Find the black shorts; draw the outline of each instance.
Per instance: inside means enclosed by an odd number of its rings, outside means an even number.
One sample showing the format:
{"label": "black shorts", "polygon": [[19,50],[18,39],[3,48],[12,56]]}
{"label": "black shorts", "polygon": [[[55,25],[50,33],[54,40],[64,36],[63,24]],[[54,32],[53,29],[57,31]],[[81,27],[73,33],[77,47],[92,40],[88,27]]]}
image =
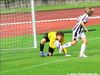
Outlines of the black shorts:
{"label": "black shorts", "polygon": [[54,50],[53,48],[49,47],[49,51],[47,52],[51,52],[49,53],[53,54]]}
{"label": "black shorts", "polygon": [[49,42],[50,41],[48,37],[48,33],[44,34],[44,37],[42,37],[46,39],[46,42]]}

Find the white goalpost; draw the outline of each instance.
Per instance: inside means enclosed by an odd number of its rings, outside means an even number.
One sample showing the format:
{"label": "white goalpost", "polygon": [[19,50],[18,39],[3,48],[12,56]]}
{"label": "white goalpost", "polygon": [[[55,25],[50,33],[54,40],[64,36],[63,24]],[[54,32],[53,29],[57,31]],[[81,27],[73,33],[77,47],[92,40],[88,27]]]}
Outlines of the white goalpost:
{"label": "white goalpost", "polygon": [[35,0],[0,0],[0,49],[24,49],[33,48],[37,48],[37,38],[36,34],[37,36],[36,27],[35,12]]}
{"label": "white goalpost", "polygon": [[31,0],[31,4],[32,16],[32,30],[33,28],[32,32],[33,31],[34,43],[34,48],[37,48],[37,37],[36,34],[37,36],[36,31],[36,27],[35,14],[35,10],[34,6],[35,8],[34,4],[34,0]]}

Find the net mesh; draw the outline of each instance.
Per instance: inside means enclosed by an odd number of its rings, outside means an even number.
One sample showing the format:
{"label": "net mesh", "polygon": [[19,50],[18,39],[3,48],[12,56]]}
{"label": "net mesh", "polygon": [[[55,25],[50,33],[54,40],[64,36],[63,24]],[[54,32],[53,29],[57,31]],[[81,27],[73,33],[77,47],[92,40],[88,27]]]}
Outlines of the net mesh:
{"label": "net mesh", "polygon": [[22,48],[31,47],[33,46],[32,41],[33,43],[32,39],[33,41],[32,36],[32,24],[30,23],[32,19],[31,16],[31,5],[30,0],[0,0],[0,47],[1,49],[16,48]]}

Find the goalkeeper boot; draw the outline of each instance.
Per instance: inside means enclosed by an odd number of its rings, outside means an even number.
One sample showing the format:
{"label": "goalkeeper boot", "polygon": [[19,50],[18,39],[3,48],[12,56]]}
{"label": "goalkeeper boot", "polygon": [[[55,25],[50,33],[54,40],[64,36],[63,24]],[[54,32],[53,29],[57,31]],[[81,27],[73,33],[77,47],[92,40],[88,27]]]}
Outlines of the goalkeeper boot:
{"label": "goalkeeper boot", "polygon": [[44,52],[40,51],[40,56],[42,57],[46,54]]}
{"label": "goalkeeper boot", "polygon": [[43,54],[45,55],[43,56],[48,56],[48,52],[47,52]]}

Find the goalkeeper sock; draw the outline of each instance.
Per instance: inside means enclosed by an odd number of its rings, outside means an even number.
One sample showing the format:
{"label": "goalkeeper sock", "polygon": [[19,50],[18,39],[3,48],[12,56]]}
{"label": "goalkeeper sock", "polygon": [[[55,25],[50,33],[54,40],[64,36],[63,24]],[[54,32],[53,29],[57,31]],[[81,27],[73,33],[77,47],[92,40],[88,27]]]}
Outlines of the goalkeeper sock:
{"label": "goalkeeper sock", "polygon": [[86,48],[86,44],[82,44],[81,47],[80,54],[84,54]]}
{"label": "goalkeeper sock", "polygon": [[69,42],[65,44],[64,43],[63,48],[71,47],[69,46],[71,46],[71,42]]}
{"label": "goalkeeper sock", "polygon": [[44,46],[45,45],[40,43],[40,51],[43,52]]}

